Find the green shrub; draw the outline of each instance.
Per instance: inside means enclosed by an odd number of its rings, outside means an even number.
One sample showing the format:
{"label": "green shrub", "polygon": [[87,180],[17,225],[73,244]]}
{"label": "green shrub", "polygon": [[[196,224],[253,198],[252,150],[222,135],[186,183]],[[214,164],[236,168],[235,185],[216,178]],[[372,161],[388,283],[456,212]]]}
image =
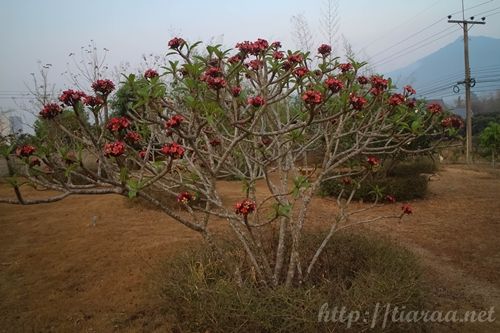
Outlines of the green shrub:
{"label": "green shrub", "polygon": [[[376,188],[380,189],[383,195],[392,195],[398,200],[408,200],[424,198],[427,192],[428,179],[424,176],[418,175],[411,175],[413,176],[397,177],[383,177],[365,181],[361,185],[356,191],[353,198],[356,200],[375,201],[376,197]],[[321,183],[320,190],[320,194],[324,196],[337,196],[340,192],[344,185],[336,180],[328,180]],[[355,184],[345,187],[349,192]]]}
{"label": "green shrub", "polygon": [[[404,304],[407,310],[422,309],[424,294],[415,257],[409,252],[378,238],[349,234],[339,234],[333,238],[318,262],[311,280],[303,285],[288,288],[280,287],[272,289],[256,285],[252,277],[252,271],[245,264],[241,270],[242,283],[236,283],[237,279],[229,273],[226,265],[245,262],[245,257],[230,245],[225,246],[223,260],[200,248],[184,252],[164,265],[159,281],[159,292],[163,300],[163,309],[172,323],[175,332],[326,332],[347,330],[347,324],[338,322],[318,322],[319,309],[324,303],[328,303],[329,309],[345,307],[350,310],[368,311],[372,312],[377,304]],[[303,245],[311,257],[314,250],[322,239],[320,234],[310,234],[305,237]],[[422,324],[414,324],[388,323],[387,331],[399,331],[411,328],[415,332],[423,329]],[[360,321],[352,324],[350,331],[367,330],[371,323]]]}
{"label": "green shrub", "polygon": [[420,158],[410,161],[403,161],[395,164],[393,167],[386,171],[386,175],[390,177],[396,176],[405,177],[417,175],[424,173],[434,173],[438,170],[438,166],[437,162],[427,156],[426,158]]}

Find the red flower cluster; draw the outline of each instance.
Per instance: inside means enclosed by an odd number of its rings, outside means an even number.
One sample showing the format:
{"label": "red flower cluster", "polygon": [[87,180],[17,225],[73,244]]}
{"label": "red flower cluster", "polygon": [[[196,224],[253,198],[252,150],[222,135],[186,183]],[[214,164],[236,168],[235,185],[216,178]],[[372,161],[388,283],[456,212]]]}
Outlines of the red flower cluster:
{"label": "red flower cluster", "polygon": [[222,70],[218,67],[209,67],[201,77],[201,81],[203,81],[207,83],[210,87],[217,90],[222,88],[226,86],[226,82],[224,78],[222,77],[223,75]]}
{"label": "red flower cluster", "polygon": [[427,110],[433,114],[438,114],[442,112],[442,106],[436,103],[432,103],[428,105],[427,106]]}
{"label": "red flower cluster", "polygon": [[273,52],[273,58],[276,60],[280,60],[284,58],[284,52],[280,51],[277,51]]}
{"label": "red flower cluster", "polygon": [[112,132],[117,132],[126,129],[130,126],[130,122],[128,118],[124,117],[114,117],[110,119],[109,120],[106,126],[107,129]]}
{"label": "red flower cluster", "polygon": [[316,105],[321,103],[323,99],[322,95],[320,92],[312,90],[306,90],[302,96],[302,100],[307,104],[312,105]]}
{"label": "red flower cluster", "polygon": [[395,94],[391,95],[388,101],[389,105],[394,106],[400,105],[404,103],[405,102],[405,98],[402,94],[397,93]]}
{"label": "red flower cluster", "polygon": [[115,88],[115,87],[114,83],[110,80],[106,79],[101,79],[94,82],[91,87],[95,92],[105,96],[109,95]]}
{"label": "red flower cluster", "polygon": [[359,111],[361,111],[366,103],[367,103],[367,100],[363,97],[357,95],[353,93],[352,92],[349,96],[349,102],[353,109]]}
{"label": "red flower cluster", "polygon": [[70,89],[63,91],[63,92],[59,98],[60,101],[66,105],[70,106],[74,106],[75,105],[83,99],[86,95],[84,92],[80,91],[75,91]]}
{"label": "red flower cluster", "polygon": [[364,76],[359,76],[357,79],[358,83],[362,85],[364,85],[368,83],[369,82],[368,78],[367,78]]}
{"label": "red flower cluster", "polygon": [[322,55],[322,56],[326,56],[330,54],[332,49],[330,45],[324,44],[322,44],[318,49],[318,53]]}
{"label": "red flower cluster", "polygon": [[406,85],[405,87],[404,85],[403,91],[404,89],[404,94],[407,96],[416,94],[416,93],[415,89],[411,86],[410,85]]}
{"label": "red flower cluster", "polygon": [[370,164],[372,166],[378,166],[380,164],[380,160],[376,157],[372,156],[369,156],[367,159],[368,164]]}
{"label": "red flower cluster", "polygon": [[85,96],[83,99],[83,103],[88,106],[91,107],[95,107],[100,106],[104,104],[104,100],[101,97],[97,96]]}
{"label": "red flower cluster", "polygon": [[396,202],[396,198],[394,196],[390,195],[386,195],[385,197],[385,201],[389,202],[390,203],[394,203]]}
{"label": "red flower cluster", "polygon": [[129,131],[125,136],[125,140],[130,143],[133,144],[140,141],[142,139],[141,135],[137,132],[133,131]]}
{"label": "red flower cluster", "polygon": [[330,76],[325,81],[326,86],[334,93],[338,93],[339,91],[343,89],[344,85],[342,81],[334,77]]}
{"label": "red flower cluster", "polygon": [[28,157],[32,155],[36,150],[36,149],[34,146],[30,145],[24,145],[22,146],[17,148],[16,151],[16,156],[19,157]]}
{"label": "red flower cluster", "polygon": [[234,97],[238,97],[241,93],[242,89],[240,86],[236,86],[231,89],[231,93]]}
{"label": "red flower cluster", "polygon": [[246,41],[239,43],[237,43],[235,47],[242,53],[244,54],[248,54],[257,55],[266,51],[269,46],[268,42],[266,40],[258,38],[255,42]]}
{"label": "red flower cluster", "polygon": [[411,98],[407,100],[406,105],[410,108],[415,108],[417,104],[417,100],[415,98]]}
{"label": "red flower cluster", "polygon": [[193,200],[193,196],[191,193],[187,192],[181,192],[177,197],[177,202],[181,203],[186,205],[187,204],[191,201]]}
{"label": "red flower cluster", "polygon": [[[139,151],[138,155],[140,159],[144,160],[146,157],[147,149],[142,149],[144,150]],[[151,152],[148,157],[150,157],[147,159],[151,159]]]}
{"label": "red flower cluster", "polygon": [[177,49],[183,45],[185,44],[185,40],[181,38],[177,37],[173,37],[168,43],[169,48],[173,49]]}
{"label": "red flower cluster", "polygon": [[144,74],[144,77],[148,79],[151,79],[155,77],[158,77],[159,75],[157,71],[153,69],[147,69]]}
{"label": "red flower cluster", "polygon": [[453,128],[458,129],[462,127],[463,126],[463,122],[460,118],[453,116],[445,118],[441,121],[441,125],[446,128]]}
{"label": "red flower cluster", "polygon": [[180,115],[175,115],[173,116],[165,122],[165,128],[176,128],[184,121],[184,117]]}
{"label": "red flower cluster", "polygon": [[401,208],[403,212],[403,214],[407,214],[408,215],[412,214],[412,207],[408,204],[403,204]]}
{"label": "red flower cluster", "polygon": [[265,101],[263,97],[259,96],[254,96],[256,97],[249,97],[247,101],[248,104],[253,106],[257,108],[263,106],[265,103]]}
{"label": "red flower cluster", "polygon": [[342,73],[345,73],[353,69],[353,67],[351,63],[342,63],[344,64],[339,64],[339,67]]}
{"label": "red flower cluster", "polygon": [[271,44],[271,48],[278,49],[282,47],[282,46],[281,42],[277,41],[276,41]]}
{"label": "red flower cluster", "polygon": [[42,118],[47,119],[52,119],[62,112],[63,111],[61,107],[58,104],[54,103],[47,103],[40,112],[39,114]]}
{"label": "red flower cluster", "polygon": [[263,66],[263,62],[257,59],[253,59],[255,60],[251,60],[247,65],[249,67],[254,70],[258,70],[259,69]]}
{"label": "red flower cluster", "polygon": [[303,61],[303,57],[302,54],[298,53],[297,54],[293,54],[288,56],[287,60],[292,64],[296,64],[301,62]]}
{"label": "red flower cluster", "polygon": [[185,152],[185,150],[182,146],[175,142],[169,144],[165,144],[161,149],[161,152],[166,155],[172,158],[173,159],[178,159],[183,157]]}
{"label": "red flower cluster", "polygon": [[235,64],[241,62],[242,59],[239,54],[232,56],[228,58],[228,62],[232,64]]}
{"label": "red flower cluster", "polygon": [[106,143],[104,146],[104,155],[107,157],[117,157],[123,155],[125,151],[125,143],[124,143],[120,141],[115,141],[117,142]]}
{"label": "red flower cluster", "polygon": [[235,213],[246,217],[248,214],[254,212],[256,208],[256,203],[249,199],[245,199],[235,204]]}
{"label": "red flower cluster", "polygon": [[298,78],[301,78],[306,75],[309,71],[306,67],[301,66],[301,67],[296,68],[293,72]]}
{"label": "red flower cluster", "polygon": [[371,85],[372,87],[370,91],[373,95],[377,96],[381,94],[382,92],[388,88],[388,80],[381,78],[383,77],[377,76],[372,76],[370,80],[371,81]]}

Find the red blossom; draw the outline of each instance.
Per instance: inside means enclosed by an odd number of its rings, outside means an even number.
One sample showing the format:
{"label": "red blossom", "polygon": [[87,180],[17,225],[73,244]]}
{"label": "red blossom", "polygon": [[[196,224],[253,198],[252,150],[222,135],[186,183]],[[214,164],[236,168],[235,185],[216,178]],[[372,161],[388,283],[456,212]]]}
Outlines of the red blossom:
{"label": "red blossom", "polygon": [[280,51],[277,51],[273,52],[273,58],[276,60],[280,60],[284,58],[284,52]]}
{"label": "red blossom", "polygon": [[173,37],[168,43],[169,48],[173,49],[177,49],[183,45],[185,44],[185,40],[181,38],[177,37]]}
{"label": "red blossom", "polygon": [[39,114],[42,118],[47,119],[52,119],[62,112],[63,111],[61,107],[56,103],[47,103],[40,112]]}
{"label": "red blossom", "polygon": [[265,101],[263,97],[259,96],[254,96],[256,97],[249,97],[247,101],[248,104],[253,106],[257,108],[263,106],[265,103]]}
{"label": "red blossom", "polygon": [[181,115],[174,115],[165,122],[165,128],[169,129],[170,128],[176,128],[184,121],[184,117]]}
{"label": "red blossom", "polygon": [[32,155],[36,150],[36,149],[34,146],[30,145],[24,145],[22,146],[17,148],[16,151],[16,156],[19,157],[28,157]]}
{"label": "red blossom", "polygon": [[350,63],[342,63],[344,64],[339,64],[339,67],[342,73],[345,73],[352,70],[353,68],[352,64]]}
{"label": "red blossom", "polygon": [[80,91],[75,91],[70,89],[62,92],[61,96],[59,98],[60,101],[66,105],[70,106],[74,106],[83,99],[86,95],[84,92]]}
{"label": "red blossom", "polygon": [[117,157],[123,155],[125,151],[125,143],[124,143],[120,141],[115,141],[117,142],[106,143],[104,146],[104,155],[107,157]]}
{"label": "red blossom", "polygon": [[158,77],[159,75],[157,71],[153,69],[147,69],[144,74],[144,77],[147,79],[151,79],[155,77]]}
{"label": "red blossom", "polygon": [[373,95],[377,96],[381,94],[382,92],[388,88],[388,80],[381,78],[383,77],[377,76],[372,76],[370,79],[372,87],[370,91]]}
{"label": "red blossom", "polygon": [[232,56],[228,58],[228,62],[232,64],[235,64],[241,62],[242,59],[239,54]]}
{"label": "red blossom", "polygon": [[391,95],[388,101],[389,105],[393,106],[397,106],[403,104],[405,100],[405,97],[401,94],[396,93],[396,94]]}
{"label": "red blossom", "polygon": [[349,96],[349,102],[353,109],[359,111],[361,111],[366,103],[367,103],[367,100],[363,97],[357,95],[353,93],[352,92]]}
{"label": "red blossom", "polygon": [[224,78],[220,77],[206,77],[208,78],[204,81],[208,84],[210,88],[218,90],[224,88],[227,84]]}
{"label": "red blossom", "polygon": [[293,54],[288,56],[287,60],[292,64],[296,64],[301,62],[303,61],[303,57],[302,54],[298,53],[297,54]]}
{"label": "red blossom", "polygon": [[239,43],[237,43],[235,47],[243,54],[248,54],[257,55],[266,51],[269,46],[268,42],[266,40],[258,38],[255,42],[246,41]]}
{"label": "red blossom", "polygon": [[271,48],[278,49],[282,47],[281,42],[277,41],[273,42],[272,41]]}
{"label": "red blossom", "polygon": [[411,205],[407,204],[403,204],[401,208],[403,212],[403,214],[405,214],[409,215],[413,213],[413,211]]}
{"label": "red blossom", "polygon": [[380,159],[377,159],[379,158],[373,156],[369,156],[368,158],[367,156],[367,162],[372,166],[378,166],[380,163]]}
{"label": "red blossom", "polygon": [[256,70],[260,69],[263,65],[263,62],[257,59],[253,59],[255,60],[252,60],[247,64],[251,69]]}
{"label": "red blossom", "polygon": [[231,92],[232,96],[237,97],[241,94],[242,88],[240,86],[236,86],[231,89]]}
{"label": "red blossom", "polygon": [[88,106],[91,107],[95,107],[100,106],[104,104],[104,100],[101,97],[97,96],[85,96],[83,99],[83,103]]}
{"label": "red blossom", "polygon": [[329,76],[325,81],[326,86],[334,93],[338,93],[339,91],[343,89],[344,85],[342,81],[331,76]]}
{"label": "red blossom", "polygon": [[407,100],[406,105],[410,108],[415,108],[417,104],[417,100],[415,98],[411,98]]}
{"label": "red blossom", "polygon": [[91,87],[95,92],[105,96],[109,95],[115,88],[115,87],[114,83],[110,80],[106,79],[101,79],[94,82]]}
{"label": "red blossom", "polygon": [[385,201],[390,203],[394,203],[396,202],[396,198],[394,196],[390,195],[386,195],[385,197]]}
{"label": "red blossom", "polygon": [[404,85],[403,91],[404,89],[404,94],[407,96],[416,94],[416,93],[415,89],[411,86],[410,85],[406,85],[405,87]]}
{"label": "red blossom", "polygon": [[118,132],[122,130],[126,129],[130,126],[130,122],[128,118],[124,117],[114,117],[110,119],[109,120],[106,126],[107,129],[112,132]]}
{"label": "red blossom", "polygon": [[446,118],[441,121],[441,125],[446,128],[453,128],[458,129],[462,127],[463,125],[463,120],[455,116],[451,116]]}
{"label": "red blossom", "polygon": [[201,78],[201,81],[203,81],[207,83],[210,87],[217,90],[222,88],[226,86],[226,82],[224,78],[222,77],[223,75],[222,70],[218,67],[209,67],[204,73]]}
{"label": "red blossom", "polygon": [[369,82],[368,78],[367,78],[364,76],[359,76],[357,79],[358,83],[362,85],[364,85],[368,83]]}
{"label": "red blossom", "polygon": [[325,44],[321,44],[319,48],[318,49],[318,53],[322,55],[322,56],[326,56],[330,54],[332,49],[330,45]]}
{"label": "red blossom", "polygon": [[235,212],[236,214],[245,216],[245,217],[250,213],[254,212],[256,208],[256,206],[255,202],[249,199],[245,199],[235,204]]}
{"label": "red blossom", "polygon": [[[147,149],[144,149],[138,152],[138,154],[139,158],[143,160],[146,158]],[[148,155],[148,159],[150,160],[152,159],[152,155],[150,152]]]}
{"label": "red blossom", "polygon": [[133,131],[129,131],[125,136],[125,140],[130,143],[133,144],[140,141],[142,139],[141,135],[137,132]]}
{"label": "red blossom", "polygon": [[301,78],[306,75],[309,71],[306,67],[298,67],[293,71],[294,75],[295,75],[299,78]]}
{"label": "red blossom", "polygon": [[191,201],[195,198],[194,197],[191,193],[187,192],[181,192],[177,197],[177,202],[181,203],[185,205],[186,205]]}
{"label": "red blossom", "polygon": [[160,151],[164,154],[172,158],[173,159],[178,159],[183,157],[184,156],[185,150],[182,146],[175,142],[172,142],[174,143],[166,144],[162,147]]}
{"label": "red blossom", "polygon": [[427,105],[427,110],[433,114],[438,114],[442,112],[442,108],[440,104],[434,103],[430,103],[432,104]]}
{"label": "red blossom", "polygon": [[323,99],[323,97],[321,93],[317,91],[312,90],[308,90],[307,92],[306,90],[302,96],[302,100],[307,104],[312,105],[317,105],[321,103]]}

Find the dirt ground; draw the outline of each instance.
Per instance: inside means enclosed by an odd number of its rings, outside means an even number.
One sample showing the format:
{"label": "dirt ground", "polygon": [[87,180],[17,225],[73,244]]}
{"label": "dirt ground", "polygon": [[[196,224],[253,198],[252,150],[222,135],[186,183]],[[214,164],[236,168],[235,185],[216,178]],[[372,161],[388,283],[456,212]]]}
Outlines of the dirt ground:
{"label": "dirt ground", "polygon": [[[156,270],[157,265],[167,257],[201,240],[199,236],[173,221],[159,212],[131,204],[126,198],[114,195],[100,196],[74,196],[55,203],[25,207],[0,203],[0,332],[147,332],[168,330],[168,324],[158,309],[158,300],[150,293],[151,276]],[[405,218],[401,224],[391,220],[367,227],[388,236],[418,254],[433,296],[432,309],[488,309],[493,306],[500,310],[500,175],[483,167],[445,166],[431,182],[428,199],[412,202],[414,214]],[[321,224],[331,216],[332,202],[323,198],[315,198],[310,215],[311,223]],[[438,331],[500,332],[499,319],[494,323],[485,325],[478,324],[442,326]],[[221,189],[227,197],[239,197],[241,188],[230,183],[223,183]],[[0,197],[12,196],[11,190],[5,185],[0,185]],[[398,210],[399,206],[384,205],[382,211]],[[223,229],[223,222],[215,221]]]}

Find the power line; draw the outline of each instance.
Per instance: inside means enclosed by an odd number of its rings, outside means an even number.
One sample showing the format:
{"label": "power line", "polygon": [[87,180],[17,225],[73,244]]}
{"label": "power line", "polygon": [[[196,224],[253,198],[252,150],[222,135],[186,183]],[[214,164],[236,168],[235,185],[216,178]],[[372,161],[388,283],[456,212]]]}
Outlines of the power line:
{"label": "power line", "polygon": [[[422,40],[408,49],[403,50],[395,54],[387,59],[377,62],[375,62],[371,67],[378,66],[392,62],[396,59],[415,51],[417,49],[431,44],[435,42],[456,32],[457,30],[456,28],[448,33],[442,36],[429,41],[428,38],[424,40]],[[433,37],[442,33],[446,31],[447,31],[451,30],[449,28],[429,37]]]}
{"label": "power line", "polygon": [[[439,23],[442,22],[442,18],[439,18],[438,20],[425,27],[409,36],[395,43],[374,55],[374,56],[371,57],[376,57],[381,54],[387,52],[397,46],[398,46],[402,45],[400,44],[407,41],[421,33],[425,31]],[[468,10],[476,8],[492,2],[494,0],[489,0],[467,8],[464,10]],[[462,10],[450,14],[453,15],[462,12]],[[362,50],[364,49],[369,46],[366,46],[361,49]],[[420,14],[416,14],[414,18],[418,16]],[[375,41],[373,41],[369,44],[371,45]],[[395,28],[391,29],[395,31]],[[410,20],[405,23],[412,21]]]}

